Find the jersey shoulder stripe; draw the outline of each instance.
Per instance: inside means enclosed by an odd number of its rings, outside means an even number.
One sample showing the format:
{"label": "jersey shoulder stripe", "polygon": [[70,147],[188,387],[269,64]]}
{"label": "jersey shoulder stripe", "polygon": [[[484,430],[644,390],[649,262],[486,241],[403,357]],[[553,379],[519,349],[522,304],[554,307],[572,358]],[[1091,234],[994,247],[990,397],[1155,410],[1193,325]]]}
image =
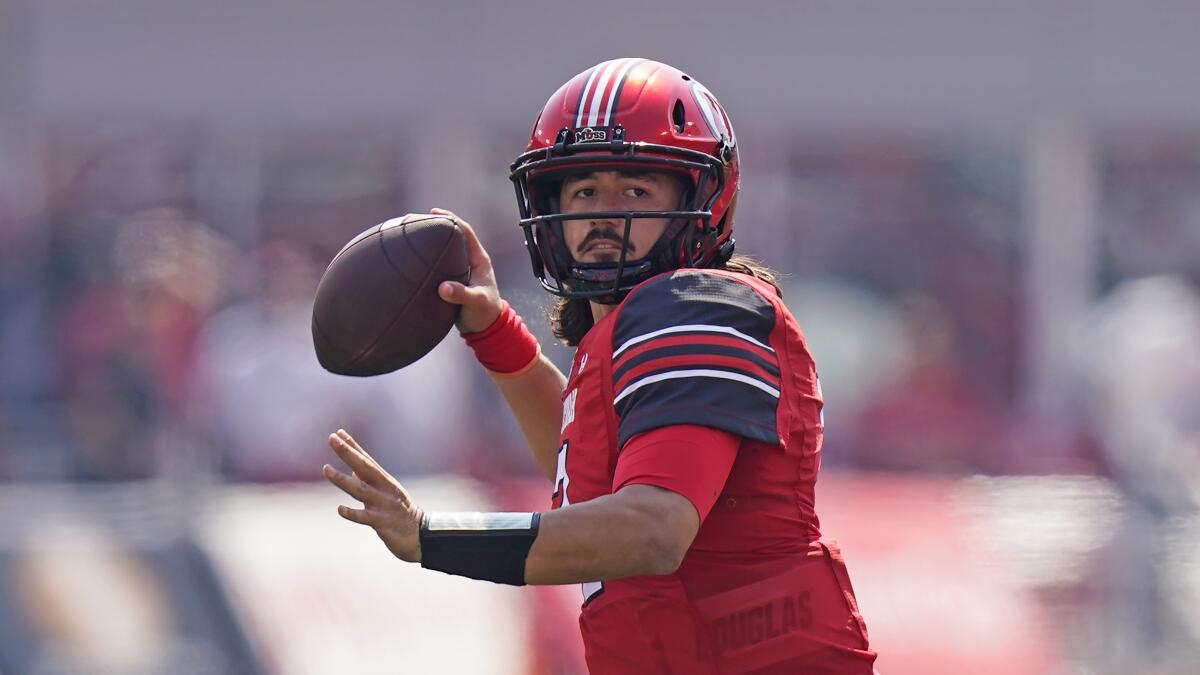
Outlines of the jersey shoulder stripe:
{"label": "jersey shoulder stripe", "polygon": [[780,393],[778,389],[765,384],[755,378],[744,375],[734,371],[711,369],[681,369],[659,372],[642,378],[620,391],[613,402],[618,404],[621,400],[644,386],[667,380],[694,377],[704,377],[729,380],[746,384],[765,392],[772,397],[777,399]]}
{"label": "jersey shoulder stripe", "polygon": [[670,334],[679,333],[705,333],[728,334],[748,343],[768,351],[774,351],[769,345],[765,344],[746,334],[739,331],[735,328],[728,326],[700,324],[686,324],[670,326],[648,332],[628,339],[613,351],[614,360],[629,348],[646,341]]}
{"label": "jersey shoulder stripe", "polygon": [[685,353],[703,353],[741,355],[765,366],[776,362],[776,356],[773,350],[763,349],[750,345],[735,338],[703,333],[685,333],[672,337],[664,337],[645,343],[626,351],[614,360],[614,375],[619,377],[622,370],[658,356]]}
{"label": "jersey shoulder stripe", "polygon": [[743,377],[769,387],[777,390],[779,386],[779,373],[776,364],[760,365],[748,359],[734,355],[686,353],[672,356],[657,356],[625,370],[623,374],[614,377],[614,390],[618,401],[626,389],[641,380],[662,372],[697,368],[723,370],[739,374]]}
{"label": "jersey shoulder stripe", "polygon": [[781,384],[778,357],[769,340],[776,321],[774,305],[754,288],[735,279],[701,270],[681,270],[655,278],[638,287],[620,306],[613,330],[613,393],[618,419],[618,439],[621,444],[638,432],[673,424],[700,424],[768,442],[777,442],[775,419]]}

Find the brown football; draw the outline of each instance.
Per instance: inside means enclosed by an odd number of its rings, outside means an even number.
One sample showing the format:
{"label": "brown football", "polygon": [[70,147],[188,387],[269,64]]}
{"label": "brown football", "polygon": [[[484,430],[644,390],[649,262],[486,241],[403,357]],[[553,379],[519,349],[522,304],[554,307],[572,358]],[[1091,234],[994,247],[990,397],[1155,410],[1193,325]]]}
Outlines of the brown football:
{"label": "brown football", "polygon": [[342,375],[369,376],[391,372],[415,362],[434,348],[452,328],[458,307],[442,300],[437,294],[437,286],[448,279],[467,284],[471,275],[463,230],[449,218],[428,214],[410,214],[371,227],[351,240],[331,261],[318,284],[313,310],[312,335],[318,360],[325,369]]}

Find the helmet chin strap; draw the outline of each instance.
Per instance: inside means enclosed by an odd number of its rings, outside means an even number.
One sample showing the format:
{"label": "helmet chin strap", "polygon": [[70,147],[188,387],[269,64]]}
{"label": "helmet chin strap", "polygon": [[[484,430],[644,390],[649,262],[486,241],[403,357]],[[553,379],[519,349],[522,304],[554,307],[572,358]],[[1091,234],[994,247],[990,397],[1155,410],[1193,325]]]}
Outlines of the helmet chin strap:
{"label": "helmet chin strap", "polygon": [[717,265],[723,265],[730,260],[733,255],[735,247],[735,238],[731,235],[726,241],[722,243],[713,259],[712,264]]}
{"label": "helmet chin strap", "polygon": [[[616,280],[617,274],[617,268],[611,264],[595,267],[585,267],[581,265],[572,265],[572,275],[581,280],[593,283],[610,283]],[[634,277],[651,271],[653,264],[648,260],[643,259],[642,261],[627,263],[621,275]]]}

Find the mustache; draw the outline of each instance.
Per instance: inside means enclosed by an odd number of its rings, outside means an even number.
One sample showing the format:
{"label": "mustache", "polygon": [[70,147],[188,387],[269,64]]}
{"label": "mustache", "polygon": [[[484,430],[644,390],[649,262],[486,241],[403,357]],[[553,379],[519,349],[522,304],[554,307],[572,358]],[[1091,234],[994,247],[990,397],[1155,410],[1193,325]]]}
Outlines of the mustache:
{"label": "mustache", "polygon": [[626,244],[621,236],[609,228],[595,228],[589,231],[577,248],[577,253],[582,253],[592,244],[600,240],[607,240],[623,247],[626,252],[632,251],[632,245]]}

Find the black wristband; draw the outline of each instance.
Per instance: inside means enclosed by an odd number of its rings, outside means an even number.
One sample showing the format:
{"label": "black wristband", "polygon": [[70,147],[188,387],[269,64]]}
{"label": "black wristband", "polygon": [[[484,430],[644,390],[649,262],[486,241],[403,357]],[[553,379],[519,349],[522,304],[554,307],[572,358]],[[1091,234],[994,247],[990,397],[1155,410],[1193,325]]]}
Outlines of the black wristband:
{"label": "black wristband", "polygon": [[424,513],[420,527],[421,563],[422,567],[471,578],[518,586],[525,584],[524,577],[526,558],[538,532],[540,513],[435,513]]}

